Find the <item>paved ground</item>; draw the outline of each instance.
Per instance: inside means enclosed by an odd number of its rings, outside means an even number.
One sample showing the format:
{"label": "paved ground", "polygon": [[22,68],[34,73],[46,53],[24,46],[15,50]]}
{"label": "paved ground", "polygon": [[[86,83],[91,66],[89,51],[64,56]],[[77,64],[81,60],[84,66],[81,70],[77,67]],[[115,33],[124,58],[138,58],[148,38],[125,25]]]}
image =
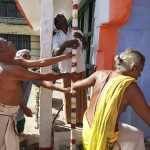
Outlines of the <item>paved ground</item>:
{"label": "paved ground", "polygon": [[[67,123],[66,125],[63,115],[63,111],[61,110],[57,119],[55,122],[57,125],[55,127],[55,131],[57,131],[57,133],[55,133],[55,138],[56,140],[55,145],[60,145],[60,144],[60,142],[63,147],[66,147],[62,149],[64,150],[69,148],[67,148],[69,145],[70,129],[69,129],[70,127]],[[34,143],[38,143],[39,137],[39,130],[34,128],[36,124],[35,121],[35,116],[34,114],[32,118],[26,117],[26,121],[24,133],[20,138],[20,141],[24,141],[22,142],[21,143],[23,148],[26,147],[28,145],[32,145]],[[62,99],[63,93],[57,91],[53,91],[52,108],[52,110],[53,118],[57,113],[62,104]],[[31,94],[29,100],[28,107],[32,109],[33,112],[35,112],[35,93],[34,86],[33,86]],[[67,136],[65,140],[64,141],[60,141],[59,136],[60,136],[59,132],[63,132],[64,136]],[[81,139],[81,128],[77,128],[78,136],[79,136],[78,139]],[[56,83],[57,86],[61,86],[61,80],[58,80]],[[25,148],[25,150],[35,150],[35,148],[31,148],[27,149]],[[67,141],[66,140],[68,140],[67,144],[63,144]],[[61,150],[60,149],[59,146],[57,149]],[[34,145],[32,147],[36,146],[38,145]],[[27,139],[27,141],[23,140],[26,139]],[[58,142],[59,144],[57,144]]]}
{"label": "paved ground", "polygon": [[[53,96],[52,103],[52,112],[54,117],[55,115],[58,111],[60,107],[62,104],[62,98],[63,94],[62,92],[54,91],[53,90],[53,94],[52,98]],[[26,117],[26,121],[25,132],[23,133],[28,134],[39,134],[37,129],[34,128],[35,124],[36,124],[35,121],[35,116],[34,114],[32,118]],[[33,86],[31,94],[29,100],[28,107],[32,109],[33,112],[35,112],[35,93],[34,86]],[[57,119],[57,120],[61,120],[59,121],[65,122],[64,119],[63,115],[63,111],[61,110]],[[57,86],[61,86],[61,80],[58,80],[56,83]]]}

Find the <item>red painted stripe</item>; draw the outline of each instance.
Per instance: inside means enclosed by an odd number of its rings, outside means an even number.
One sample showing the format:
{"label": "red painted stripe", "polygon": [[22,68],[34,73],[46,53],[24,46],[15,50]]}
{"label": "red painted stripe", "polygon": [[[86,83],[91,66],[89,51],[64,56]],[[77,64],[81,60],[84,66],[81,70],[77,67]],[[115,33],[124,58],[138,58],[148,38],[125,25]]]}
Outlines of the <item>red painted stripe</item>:
{"label": "red painted stripe", "polygon": [[76,128],[76,124],[71,124],[71,129],[75,129]]}
{"label": "red painted stripe", "polygon": [[74,84],[77,80],[76,79],[72,79],[72,81]]}
{"label": "red painted stripe", "polygon": [[74,139],[72,139],[71,138],[70,143],[75,144],[76,142],[76,140]]}
{"label": "red painted stripe", "polygon": [[76,93],[71,93],[71,97],[72,97],[76,98]]}
{"label": "red painted stripe", "polygon": [[78,9],[78,4],[74,4],[73,7],[73,9]]}
{"label": "red painted stripe", "polygon": [[76,108],[73,108],[72,107],[71,112],[75,113],[76,112]]}
{"label": "red painted stripe", "polygon": [[74,30],[78,30],[78,27],[77,26],[73,26],[72,29]]}
{"label": "red painted stripe", "polygon": [[77,65],[77,63],[76,62],[72,62],[72,67],[76,67]]}

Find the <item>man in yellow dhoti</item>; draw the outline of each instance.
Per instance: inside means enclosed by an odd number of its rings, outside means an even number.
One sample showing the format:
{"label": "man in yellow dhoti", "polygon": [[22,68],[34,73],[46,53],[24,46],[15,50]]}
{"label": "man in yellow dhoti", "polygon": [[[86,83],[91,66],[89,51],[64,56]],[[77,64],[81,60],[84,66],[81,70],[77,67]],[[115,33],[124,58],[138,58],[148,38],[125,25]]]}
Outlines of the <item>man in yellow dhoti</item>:
{"label": "man in yellow dhoti", "polygon": [[[150,126],[150,109],[146,102],[143,94],[137,85],[136,80],[140,75],[144,67],[145,62],[145,58],[140,52],[130,48],[125,51],[118,56],[115,57],[116,65],[116,70],[112,71],[113,70],[98,71],[96,72],[88,78],[78,82],[72,88],[76,90],[93,86],[93,91],[90,103],[88,108],[84,115],[83,124],[83,134],[82,139],[83,145],[85,150],[111,150],[116,149],[127,150],[123,146],[122,142],[127,142],[128,144],[132,144],[132,149],[130,145],[128,150],[145,150],[144,143],[143,134],[141,134],[141,131],[132,129],[134,130],[132,131],[137,133],[135,137],[134,137],[138,142],[137,145],[134,145],[133,141],[121,141],[117,139],[123,134],[119,134],[124,130],[120,130],[125,126],[118,127],[118,120],[120,116],[125,110],[128,105],[131,105],[138,115]],[[139,141],[140,137],[140,143]]]}

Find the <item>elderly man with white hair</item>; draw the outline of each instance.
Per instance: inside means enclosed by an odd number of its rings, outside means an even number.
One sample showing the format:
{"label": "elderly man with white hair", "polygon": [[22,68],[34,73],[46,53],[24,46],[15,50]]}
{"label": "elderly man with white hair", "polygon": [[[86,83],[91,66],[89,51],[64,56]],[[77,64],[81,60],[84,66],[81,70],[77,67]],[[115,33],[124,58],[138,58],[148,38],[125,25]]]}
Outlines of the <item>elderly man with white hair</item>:
{"label": "elderly man with white hair", "polygon": [[31,56],[31,52],[30,51],[26,49],[22,49],[22,50],[17,51],[16,56],[17,58],[21,58],[25,59],[30,60]]}
{"label": "elderly man with white hair", "polygon": [[78,90],[92,86],[93,86],[93,91],[90,102],[89,106],[84,115],[83,123],[82,140],[84,150],[129,150],[145,150],[144,139],[142,131],[136,128],[129,125],[123,123],[119,123],[119,119],[122,113],[126,110],[127,106],[131,106],[137,114],[146,123],[150,126],[150,107],[147,103],[145,98],[141,90],[137,84],[137,79],[140,77],[145,65],[146,60],[144,55],[137,50],[133,48],[128,48],[118,56],[115,57],[115,70],[100,70],[96,72],[86,79],[75,83],[73,87],[74,90]]}
{"label": "elderly man with white hair", "polygon": [[[69,93],[70,89],[71,88],[64,88],[58,87],[53,84],[49,81],[42,81],[34,80],[31,80],[27,81],[23,81],[22,84],[22,93],[20,103],[20,108],[17,115],[17,129],[19,134],[23,132],[24,131],[25,121],[25,114],[28,117],[32,117],[32,113],[31,109],[27,107],[27,105],[29,98],[32,86],[32,84],[33,84],[39,87],[40,86],[42,86],[49,89]],[[19,50],[16,54],[16,57],[19,58],[23,59],[30,60],[31,56],[31,55],[30,51],[26,49],[21,49],[23,50]]]}
{"label": "elderly man with white hair", "polygon": [[[37,84],[35,85],[39,86],[39,81],[33,80],[35,81],[29,80],[31,81],[23,81],[22,84],[22,93],[20,101],[20,106],[17,116],[17,130],[19,134],[23,132],[24,130],[25,122],[25,118],[24,114],[29,117],[32,117],[32,113],[31,109],[27,107],[27,105],[29,98],[32,86],[32,84]],[[18,58],[20,58],[30,60],[31,56],[30,51],[26,49],[22,49],[22,50],[17,51],[16,56]]]}

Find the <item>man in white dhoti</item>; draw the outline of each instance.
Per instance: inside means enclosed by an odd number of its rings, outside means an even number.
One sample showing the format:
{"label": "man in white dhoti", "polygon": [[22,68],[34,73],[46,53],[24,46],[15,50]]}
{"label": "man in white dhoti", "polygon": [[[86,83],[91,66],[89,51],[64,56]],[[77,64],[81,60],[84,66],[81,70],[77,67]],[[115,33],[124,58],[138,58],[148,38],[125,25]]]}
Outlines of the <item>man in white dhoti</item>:
{"label": "man in white dhoti", "polygon": [[0,150],[17,150],[19,149],[18,138],[16,132],[15,117],[17,113],[17,111],[19,107],[17,106],[11,106],[0,104],[0,133],[1,131],[0,136]]}
{"label": "man in white dhoti", "polygon": [[69,73],[57,74],[49,73],[45,74],[41,74],[36,72],[32,72],[24,68],[34,67],[38,67],[47,66],[62,60],[71,58],[74,55],[68,54],[70,55],[64,55],[53,58],[49,58],[40,60],[34,60],[14,59],[16,54],[16,50],[12,43],[7,41],[2,38],[0,38],[0,150],[19,150],[19,142],[17,136],[17,134],[15,128],[16,127],[15,122],[15,118],[18,108],[18,106],[20,102],[20,97],[22,93],[22,88],[21,81],[28,80],[49,80],[51,81],[56,80],[62,78],[70,78],[74,77],[73,75]]}
{"label": "man in white dhoti", "polygon": [[[120,133],[119,136],[118,141],[117,141],[121,148],[121,150],[134,150],[136,147],[136,150],[145,150],[144,140],[142,139],[144,139],[144,135],[142,131],[130,125],[123,123],[119,123],[119,129]],[[114,147],[114,150],[120,150],[118,149],[120,148],[117,148],[119,146],[116,146],[116,149]]]}

